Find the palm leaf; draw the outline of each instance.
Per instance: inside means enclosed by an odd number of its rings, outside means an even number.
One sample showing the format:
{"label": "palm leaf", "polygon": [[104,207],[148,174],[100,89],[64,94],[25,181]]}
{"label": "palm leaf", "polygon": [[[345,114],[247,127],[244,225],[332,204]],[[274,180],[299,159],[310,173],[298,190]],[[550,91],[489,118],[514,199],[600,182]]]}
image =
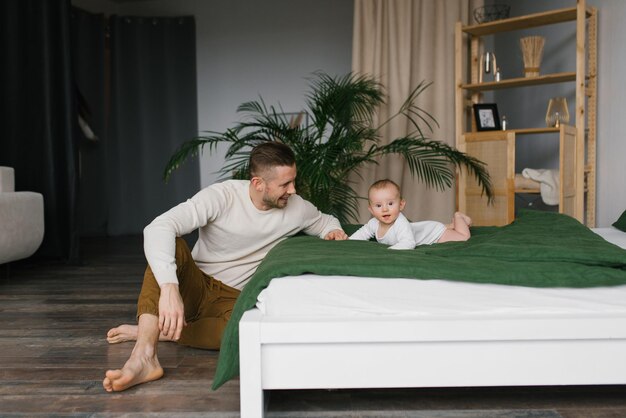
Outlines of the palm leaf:
{"label": "palm leaf", "polygon": [[483,192],[487,196],[489,203],[493,201],[492,185],[484,163],[441,142],[410,137],[396,139],[386,146],[378,148],[377,153],[381,155],[394,154],[401,154],[406,161],[412,174],[421,179],[428,185],[441,190],[452,186],[455,175],[455,168],[464,168],[475,177]]}
{"label": "palm leaf", "polygon": [[223,136],[216,136],[214,137],[198,137],[183,143],[179,149],[173,154],[167,164],[163,174],[163,179],[167,182],[172,173],[178,168],[190,157],[196,156],[203,151],[204,147],[208,146],[210,151],[216,148],[217,144],[225,141]]}

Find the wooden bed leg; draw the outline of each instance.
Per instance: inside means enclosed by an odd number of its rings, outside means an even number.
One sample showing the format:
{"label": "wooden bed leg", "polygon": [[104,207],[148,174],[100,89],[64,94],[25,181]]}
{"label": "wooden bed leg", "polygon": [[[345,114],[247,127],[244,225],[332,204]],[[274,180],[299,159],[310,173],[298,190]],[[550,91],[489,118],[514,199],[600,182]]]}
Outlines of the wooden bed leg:
{"label": "wooden bed leg", "polygon": [[241,418],[262,418],[264,415],[264,397],[262,385],[261,362],[260,322],[258,322],[260,311],[255,310],[244,313],[239,325],[240,365],[240,407]]}

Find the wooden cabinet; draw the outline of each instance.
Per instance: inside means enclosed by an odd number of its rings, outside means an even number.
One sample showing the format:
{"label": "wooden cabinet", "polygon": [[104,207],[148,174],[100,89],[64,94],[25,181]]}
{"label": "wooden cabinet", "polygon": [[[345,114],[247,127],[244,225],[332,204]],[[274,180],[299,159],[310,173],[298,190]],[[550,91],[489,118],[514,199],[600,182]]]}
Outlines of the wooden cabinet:
{"label": "wooden cabinet", "polygon": [[[504,225],[514,220],[515,193],[539,193],[539,189],[515,189],[515,142],[536,134],[550,133],[559,138],[559,212],[569,214],[589,226],[595,226],[596,112],[596,48],[597,14],[595,8],[587,8],[584,0],[578,0],[576,7],[555,10],[468,26],[457,23],[455,30],[455,67],[456,89],[455,107],[457,148],[477,158],[486,163],[494,186],[495,200],[491,205],[482,195],[473,178],[467,177],[465,172],[459,172],[457,192],[457,208],[472,217],[476,225]],[[566,21],[576,21],[576,60],[575,71],[542,75],[534,77],[523,77],[479,82],[480,53],[484,36],[510,31],[558,23]],[[533,127],[502,131],[477,131],[472,116],[472,104],[481,102],[483,93],[494,90],[560,83],[573,82],[576,86],[575,113],[571,119],[573,126],[562,125],[558,128]],[[464,54],[465,47],[469,44],[469,54]],[[465,71],[469,73],[469,81],[464,75]],[[536,109],[522,109],[527,112]]]}
{"label": "wooden cabinet", "polygon": [[464,133],[458,146],[460,150],[479,158],[488,165],[496,198],[492,204],[487,204],[486,199],[482,194],[482,190],[473,177],[461,176],[458,185],[458,197],[459,209],[472,217],[475,225],[504,225],[514,221],[514,202],[516,193],[539,193],[539,189],[521,189],[515,186],[515,140],[523,140],[522,136],[543,133],[554,133],[559,139],[560,168],[559,175],[559,212],[568,214],[582,221],[583,207],[582,178],[581,174],[584,163],[584,154],[574,126],[562,125],[558,128],[532,129]]}

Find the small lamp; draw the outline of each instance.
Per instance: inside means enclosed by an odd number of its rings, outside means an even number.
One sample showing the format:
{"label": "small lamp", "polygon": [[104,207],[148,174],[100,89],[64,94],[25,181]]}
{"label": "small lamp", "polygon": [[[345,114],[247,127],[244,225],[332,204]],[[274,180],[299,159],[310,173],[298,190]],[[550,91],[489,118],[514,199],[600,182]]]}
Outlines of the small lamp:
{"label": "small lamp", "polygon": [[548,127],[560,127],[561,123],[568,123],[570,118],[566,98],[564,97],[550,98],[546,115],[546,123]]}

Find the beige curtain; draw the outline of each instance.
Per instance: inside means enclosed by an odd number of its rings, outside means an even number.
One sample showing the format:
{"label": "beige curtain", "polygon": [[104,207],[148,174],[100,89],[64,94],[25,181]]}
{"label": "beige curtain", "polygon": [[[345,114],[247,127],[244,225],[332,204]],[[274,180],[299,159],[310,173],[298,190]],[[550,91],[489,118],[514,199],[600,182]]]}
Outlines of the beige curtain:
{"label": "beige curtain", "polygon": [[[355,0],[352,69],[355,73],[372,75],[384,85],[388,96],[386,105],[380,111],[376,123],[385,120],[398,110],[410,92],[422,80],[434,83],[419,97],[418,105],[435,117],[439,124],[429,136],[451,145],[455,145],[454,118],[454,28],[457,21],[468,22],[472,8],[478,6],[478,2],[470,0]],[[369,185],[377,179],[389,178],[401,185],[407,204],[404,212],[410,220],[431,219],[449,223],[455,208],[455,188],[442,191],[427,187],[417,179],[413,179],[407,166],[402,158],[390,156],[380,160],[378,166],[370,165],[361,171],[362,178],[354,176],[355,190],[362,196],[366,196]],[[404,119],[396,122],[386,125],[381,142],[385,144],[398,137],[406,135],[411,129]],[[367,202],[363,201],[359,210],[360,222],[365,222],[370,216],[367,210]]]}

